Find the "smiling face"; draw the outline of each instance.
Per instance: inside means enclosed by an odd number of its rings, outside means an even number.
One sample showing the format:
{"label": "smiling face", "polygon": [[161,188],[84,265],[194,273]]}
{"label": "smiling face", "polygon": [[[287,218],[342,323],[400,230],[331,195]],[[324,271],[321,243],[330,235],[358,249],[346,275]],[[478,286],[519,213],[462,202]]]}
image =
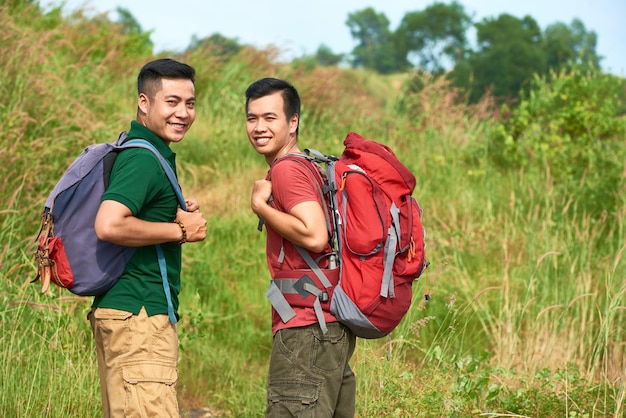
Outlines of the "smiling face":
{"label": "smiling face", "polygon": [[138,101],[139,110],[137,120],[157,135],[168,145],[173,142],[180,142],[195,120],[195,106],[194,85],[192,81],[187,79],[181,79],[161,78],[161,88],[154,91],[154,97],[150,97],[145,93],[139,94]]}
{"label": "smiling face", "polygon": [[270,164],[277,158],[288,153],[297,151],[297,137],[296,132],[298,125],[299,115],[295,114],[288,120],[284,108],[284,101],[281,92],[277,92],[272,94],[255,99],[249,100],[247,110],[247,121],[246,125],[247,133],[250,142],[257,152],[265,156],[267,163]]}

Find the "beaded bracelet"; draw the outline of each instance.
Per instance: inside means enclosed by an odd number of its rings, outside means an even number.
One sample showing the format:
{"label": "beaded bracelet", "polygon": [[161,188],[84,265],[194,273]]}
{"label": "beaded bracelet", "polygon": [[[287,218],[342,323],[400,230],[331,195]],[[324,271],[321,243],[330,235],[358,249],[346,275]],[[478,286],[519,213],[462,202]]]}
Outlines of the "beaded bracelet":
{"label": "beaded bracelet", "polygon": [[181,245],[187,242],[187,233],[186,229],[184,225],[180,220],[176,219],[173,222],[177,223],[181,229],[182,233],[182,239],[177,243],[180,245]]}

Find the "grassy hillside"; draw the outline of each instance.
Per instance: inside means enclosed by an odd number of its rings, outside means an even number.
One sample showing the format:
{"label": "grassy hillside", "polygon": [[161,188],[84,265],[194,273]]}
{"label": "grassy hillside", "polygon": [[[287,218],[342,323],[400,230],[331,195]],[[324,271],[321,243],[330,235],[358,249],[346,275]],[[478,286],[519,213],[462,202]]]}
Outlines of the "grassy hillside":
{"label": "grassy hillside", "polygon": [[[535,95],[524,99],[520,112],[496,107],[488,97],[476,106],[465,105],[461,94],[441,80],[412,75],[385,77],[363,71],[316,67],[312,70],[274,62],[275,51],[244,50],[234,57],[216,57],[204,49],[176,57],[197,68],[197,121],[182,143],[175,145],[184,194],[198,198],[210,224],[206,242],[184,246],[179,401],[184,410],[209,406],[223,416],[262,417],[267,363],[271,346],[269,302],[264,297],[268,279],[264,255],[264,235],[256,232],[256,219],[248,207],[252,182],[266,174],[265,162],[251,148],[246,139],[243,92],[250,82],[266,75],[287,78],[299,88],[303,101],[300,145],[339,154],[346,132],[353,131],[391,146],[419,180],[415,195],[423,209],[431,268],[414,286],[414,306],[390,339],[359,340],[353,363],[358,378],[357,411],[359,417],[469,416],[618,417],[626,412],[624,405],[626,264],[623,259],[626,229],[623,175],[625,121],[616,111],[593,107],[594,95],[580,96],[600,89],[604,79],[597,75],[581,77],[555,74],[555,81],[538,81]],[[121,35],[119,28],[102,18],[62,17],[57,9],[45,15],[20,1],[0,5],[0,60],[1,76],[0,133],[0,352],[0,417],[35,417],[98,416],[101,408],[91,330],[85,318],[91,301],[55,288],[41,295],[38,285],[28,283],[34,276],[32,246],[43,202],[63,171],[87,144],[113,140],[135,115],[135,77],[140,66],[154,57],[138,37]],[[558,96],[567,101],[558,119],[548,113],[557,106],[536,104]],[[554,95],[555,87],[570,82],[579,90]],[[583,144],[584,132],[594,130],[592,147]],[[583,134],[566,129],[580,122]],[[546,149],[562,157],[552,160]],[[549,131],[550,141],[538,141]],[[610,187],[597,188],[610,178]]]}

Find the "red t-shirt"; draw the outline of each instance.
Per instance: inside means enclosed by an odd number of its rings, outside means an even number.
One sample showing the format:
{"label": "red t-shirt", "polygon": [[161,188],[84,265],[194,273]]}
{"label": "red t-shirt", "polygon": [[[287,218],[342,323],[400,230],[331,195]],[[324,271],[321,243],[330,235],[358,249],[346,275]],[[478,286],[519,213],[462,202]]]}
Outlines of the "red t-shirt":
{"label": "red t-shirt", "polygon": [[[298,162],[286,160],[272,166],[271,178],[272,186],[273,206],[280,211],[288,213],[295,206],[303,202],[316,201],[322,205],[317,186],[316,180],[308,169]],[[267,235],[266,246],[267,261],[271,276],[277,271],[309,268],[305,261],[291,242],[285,239],[266,224]],[[272,333],[274,334],[280,329],[304,326],[318,322],[313,308],[303,307],[292,307],[297,315],[287,323],[283,322],[277,312],[272,307]],[[326,322],[336,322],[336,318],[330,312],[324,312]],[[279,260],[280,250],[284,251],[284,257],[281,264]],[[309,253],[315,259],[323,253]],[[331,249],[327,247],[323,252],[327,252]],[[319,267],[326,268],[325,264]]]}

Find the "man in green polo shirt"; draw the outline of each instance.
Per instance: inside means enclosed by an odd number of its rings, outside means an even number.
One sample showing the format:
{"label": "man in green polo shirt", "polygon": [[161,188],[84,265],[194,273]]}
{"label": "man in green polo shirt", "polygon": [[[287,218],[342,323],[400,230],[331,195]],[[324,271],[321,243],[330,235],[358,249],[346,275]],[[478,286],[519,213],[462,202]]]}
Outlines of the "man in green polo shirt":
{"label": "man in green polo shirt", "polygon": [[[155,244],[160,244],[165,260],[174,314],[178,318],[178,295],[180,290],[181,256],[181,245],[186,242],[203,241],[206,236],[206,221],[200,212],[198,202],[192,198],[187,201],[187,212],[180,208],[174,191],[160,163],[150,150],[131,148],[119,153],[111,173],[109,186],[105,193],[95,221],[95,229],[99,239],[121,245],[137,248],[117,283],[105,294],[95,297],[89,317],[95,337],[104,413],[105,417],[139,416],[144,417],[179,417],[176,395],[178,344],[177,328],[168,317],[168,307]],[[137,119],[131,122],[128,139],[141,138],[150,142],[175,170],[175,155],[169,144],[181,141],[195,119],[195,70],[188,65],[169,59],[160,59],[148,63],[141,70],[138,77],[138,100]]]}

